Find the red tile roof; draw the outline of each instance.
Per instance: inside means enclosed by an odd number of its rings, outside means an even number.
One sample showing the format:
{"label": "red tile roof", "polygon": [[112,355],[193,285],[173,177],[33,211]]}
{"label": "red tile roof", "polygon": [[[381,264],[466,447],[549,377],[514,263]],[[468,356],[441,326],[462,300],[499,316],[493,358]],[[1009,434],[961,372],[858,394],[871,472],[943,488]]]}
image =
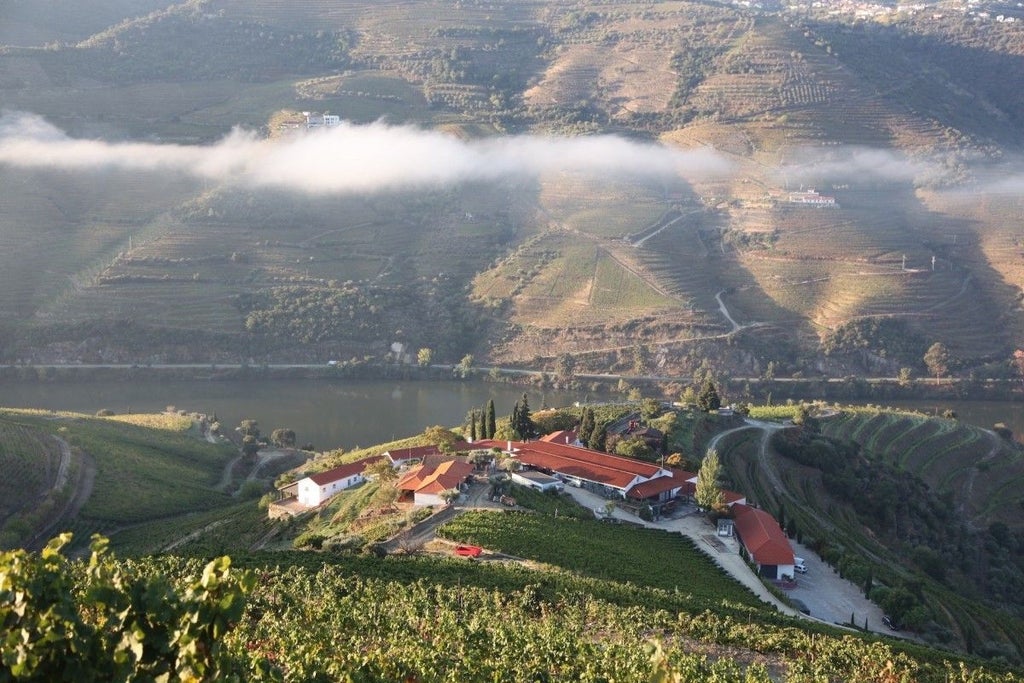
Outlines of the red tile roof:
{"label": "red tile roof", "polygon": [[396,484],[397,488],[404,491],[411,491],[419,493],[439,493],[446,490],[456,488],[473,472],[474,468],[472,464],[452,459],[438,464],[426,464],[415,467],[405,474]]}
{"label": "red tile roof", "polygon": [[745,505],[739,504],[733,506],[736,529],[742,542],[757,564],[764,565],[794,565],[794,554],[788,540],[776,520],[765,511]]}
{"label": "red tile roof", "polygon": [[572,445],[577,441],[578,437],[577,433],[573,430],[559,430],[546,435],[540,438],[540,441],[551,443],[567,444]]}
{"label": "red tile roof", "polygon": [[645,480],[659,476],[662,472],[661,468],[653,464],[578,447],[541,441],[512,443],[516,450],[515,457],[524,464],[578,478],[626,490],[639,477]]}
{"label": "red tile roof", "polygon": [[696,476],[694,474],[680,470],[672,470],[672,475],[660,477],[643,482],[634,486],[627,492],[627,496],[639,500],[644,500],[648,498],[656,497],[665,492],[678,488],[684,493],[690,493],[693,487],[688,480]]}
{"label": "red tile roof", "polygon": [[362,473],[366,466],[382,458],[380,456],[373,456],[351,463],[347,464],[325,471],[313,474],[308,476],[318,485],[323,486],[333,482],[348,478],[353,475]]}
{"label": "red tile roof", "polygon": [[731,505],[743,503],[746,499],[745,495],[741,493],[725,489],[722,490],[724,504]]}

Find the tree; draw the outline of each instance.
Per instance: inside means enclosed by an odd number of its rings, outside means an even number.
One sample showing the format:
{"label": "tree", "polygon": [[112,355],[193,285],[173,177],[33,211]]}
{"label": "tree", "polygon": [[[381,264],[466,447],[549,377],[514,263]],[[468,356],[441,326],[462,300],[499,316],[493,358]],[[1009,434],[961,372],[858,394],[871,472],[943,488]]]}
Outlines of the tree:
{"label": "tree", "polygon": [[900,367],[897,378],[898,384],[902,387],[907,387],[911,385],[912,381],[912,369],[908,367]]}
{"label": "tree", "polygon": [[256,420],[248,419],[243,419],[237,429],[243,437],[246,436],[251,436],[258,440],[260,436],[260,430]]}
{"label": "tree", "polygon": [[496,431],[496,413],[493,399],[489,399],[486,406],[485,419],[486,419],[485,438],[489,439],[494,438]]}
{"label": "tree", "polygon": [[454,501],[458,499],[461,493],[456,487],[451,489],[447,489],[443,491],[439,494],[446,504],[450,504]]}
{"label": "tree", "polygon": [[1024,381],[1024,350],[1018,349],[1014,351],[1011,361],[1015,368]]}
{"label": "tree", "polygon": [[440,448],[446,446],[450,447],[459,439],[458,435],[446,428],[439,425],[426,428],[423,435],[429,443]]}
{"label": "tree", "polygon": [[644,375],[648,370],[650,362],[650,350],[647,345],[641,344],[635,344],[632,350],[632,363],[633,371],[638,375]]}
{"label": "tree", "polygon": [[571,355],[567,353],[563,353],[556,358],[555,367],[555,375],[558,380],[563,381],[568,381],[572,380],[574,375],[576,364],[575,358]]}
{"label": "tree", "polygon": [[460,378],[465,379],[471,374],[472,374],[474,358],[471,354],[467,354],[466,353],[455,368],[455,372]]}
{"label": "tree", "polygon": [[251,458],[257,454],[259,448],[259,444],[256,438],[251,435],[243,435],[241,450],[246,457]]}
{"label": "tree", "polygon": [[273,431],[271,435],[271,442],[276,446],[280,448],[291,448],[295,446],[296,442],[296,435],[293,430],[286,428],[278,428]]}
{"label": "tree", "polygon": [[721,400],[717,388],[713,379],[709,377],[705,377],[700,387],[696,400],[698,408],[703,411],[708,412],[715,410],[721,407]]}
{"label": "tree", "polygon": [[594,428],[595,421],[593,409],[589,407],[585,407],[582,412],[581,416],[581,420],[578,431],[578,437],[583,445],[587,447]]}
{"label": "tree", "polygon": [[651,398],[646,398],[641,401],[640,408],[642,419],[648,422],[658,417],[661,412],[661,403],[657,399]]}
{"label": "tree", "polygon": [[470,413],[469,428],[469,434],[470,440],[475,442],[477,439],[477,411],[473,409]]}
{"label": "tree", "polygon": [[719,482],[721,474],[721,466],[717,450],[709,449],[706,453],[699,470],[695,490],[695,497],[697,505],[703,508],[713,510],[721,508],[724,503],[724,497]]}
{"label": "tree", "polygon": [[596,423],[592,432],[588,440],[589,448],[601,451],[605,450],[607,437],[606,424],[602,422],[603,423]]}
{"label": "tree", "polygon": [[511,418],[511,427],[513,432],[520,440],[526,440],[535,437],[536,429],[531,417],[527,394],[524,393],[521,400],[515,404]]}
{"label": "tree", "polygon": [[363,467],[363,472],[364,476],[371,477],[381,482],[390,482],[397,478],[398,473],[387,458],[381,458]]}
{"label": "tree", "polygon": [[930,346],[923,358],[930,374],[934,375],[938,384],[941,377],[947,373],[950,360],[950,355],[946,346],[940,342],[936,342]]}
{"label": "tree", "polygon": [[417,356],[417,362],[420,367],[427,367],[432,363],[433,357],[433,353],[432,349],[425,347],[418,349]]}
{"label": "tree", "polygon": [[646,460],[655,460],[656,454],[642,438],[638,437],[628,439],[622,439],[617,442],[612,450],[615,454],[630,458]]}

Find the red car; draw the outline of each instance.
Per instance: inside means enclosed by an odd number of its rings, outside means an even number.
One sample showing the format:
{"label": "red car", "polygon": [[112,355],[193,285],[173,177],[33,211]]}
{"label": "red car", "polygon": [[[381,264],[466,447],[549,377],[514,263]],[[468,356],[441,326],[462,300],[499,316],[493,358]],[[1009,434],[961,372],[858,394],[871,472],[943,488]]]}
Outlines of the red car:
{"label": "red car", "polygon": [[455,552],[456,555],[474,558],[479,557],[482,552],[482,548],[478,546],[468,545],[456,545]]}

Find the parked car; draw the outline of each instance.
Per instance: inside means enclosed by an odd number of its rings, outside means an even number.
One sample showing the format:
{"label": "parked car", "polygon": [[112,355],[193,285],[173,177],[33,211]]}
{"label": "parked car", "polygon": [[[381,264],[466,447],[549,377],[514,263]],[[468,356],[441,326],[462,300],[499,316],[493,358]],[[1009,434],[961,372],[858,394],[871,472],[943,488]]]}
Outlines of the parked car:
{"label": "parked car", "polygon": [[480,556],[482,552],[482,547],[471,545],[457,545],[454,551],[456,555],[465,557],[476,558]]}

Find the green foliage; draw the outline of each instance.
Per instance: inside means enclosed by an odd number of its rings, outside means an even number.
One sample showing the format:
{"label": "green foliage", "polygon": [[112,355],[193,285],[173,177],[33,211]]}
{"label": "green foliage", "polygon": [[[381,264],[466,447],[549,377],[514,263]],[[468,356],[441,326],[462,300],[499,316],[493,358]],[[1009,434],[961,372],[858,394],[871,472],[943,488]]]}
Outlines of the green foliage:
{"label": "green foliage", "polygon": [[705,412],[716,410],[721,407],[721,399],[714,381],[711,377],[706,377],[702,382],[697,395],[696,402],[699,409]]}
{"label": "green foliage", "polygon": [[899,318],[879,317],[857,318],[845,323],[832,330],[822,341],[822,350],[828,356],[865,352],[893,359],[905,363],[916,363],[925,350],[925,343],[922,337],[909,328],[905,320]]}
{"label": "green foliage", "polygon": [[280,448],[291,448],[295,446],[296,442],[296,435],[293,429],[286,428],[278,428],[273,431],[271,435],[271,443]]}
{"label": "green foliage", "polygon": [[537,435],[537,429],[532,419],[527,394],[524,393],[521,400],[516,402],[510,418],[510,427],[515,438],[521,440],[525,440],[533,438]]}
{"label": "green foliage", "polygon": [[532,488],[512,483],[508,484],[507,493],[515,498],[518,506],[546,515],[557,517],[565,517],[586,520],[592,520],[594,516],[592,511],[580,505],[567,493],[542,492]]}
{"label": "green foliage", "polygon": [[1,677],[32,681],[75,680],[241,680],[242,669],[226,650],[223,639],[243,615],[245,594],[256,582],[251,574],[232,572],[229,557],[209,561],[199,578],[188,578],[180,589],[163,575],[116,562],[107,552],[107,540],[94,536],[88,564],[72,563],[61,552],[71,539],[68,533],[52,540],[39,555],[18,551],[0,553],[0,622],[3,632]]}
{"label": "green foliage", "polygon": [[936,342],[929,347],[923,358],[924,362],[928,369],[929,373],[935,377],[936,381],[948,372],[951,358],[948,348],[940,342]]}
{"label": "green foliage", "polygon": [[496,431],[496,411],[493,399],[489,399],[484,410],[484,423],[483,438],[494,438]]}
{"label": "green foliage", "polygon": [[381,334],[381,293],[346,282],[335,287],[312,287],[294,286],[278,287],[241,297],[237,301],[237,306],[245,316],[245,328],[250,333],[276,336],[304,343],[313,343],[333,340],[358,338],[366,335]]}
{"label": "green foliage", "polygon": [[[755,597],[726,574],[685,537],[658,530],[642,529],[624,525],[611,525],[592,520],[575,520],[512,512],[470,512],[459,516],[439,529],[439,535],[455,541],[472,543],[513,555],[551,564],[582,573],[588,576],[670,590],[680,589],[702,600],[727,600],[749,605],[760,604]],[[700,584],[693,583],[692,577],[700,574]],[[664,557],[673,557],[673,562],[663,562]]]}
{"label": "green foliage", "polygon": [[79,517],[89,520],[93,531],[105,524],[141,522],[184,512],[210,509],[230,504],[230,498],[212,489],[225,465],[237,452],[225,445],[207,443],[189,436],[186,432],[143,427],[112,419],[77,415],[72,419],[56,421],[25,411],[4,411],[4,417],[41,433],[58,432],[72,447],[88,454],[95,463],[97,473],[92,494],[81,510]]}
{"label": "green foliage", "polygon": [[708,510],[717,510],[724,505],[724,496],[720,482],[722,471],[718,453],[715,449],[708,449],[701,463],[695,487],[695,500],[699,506]]}

